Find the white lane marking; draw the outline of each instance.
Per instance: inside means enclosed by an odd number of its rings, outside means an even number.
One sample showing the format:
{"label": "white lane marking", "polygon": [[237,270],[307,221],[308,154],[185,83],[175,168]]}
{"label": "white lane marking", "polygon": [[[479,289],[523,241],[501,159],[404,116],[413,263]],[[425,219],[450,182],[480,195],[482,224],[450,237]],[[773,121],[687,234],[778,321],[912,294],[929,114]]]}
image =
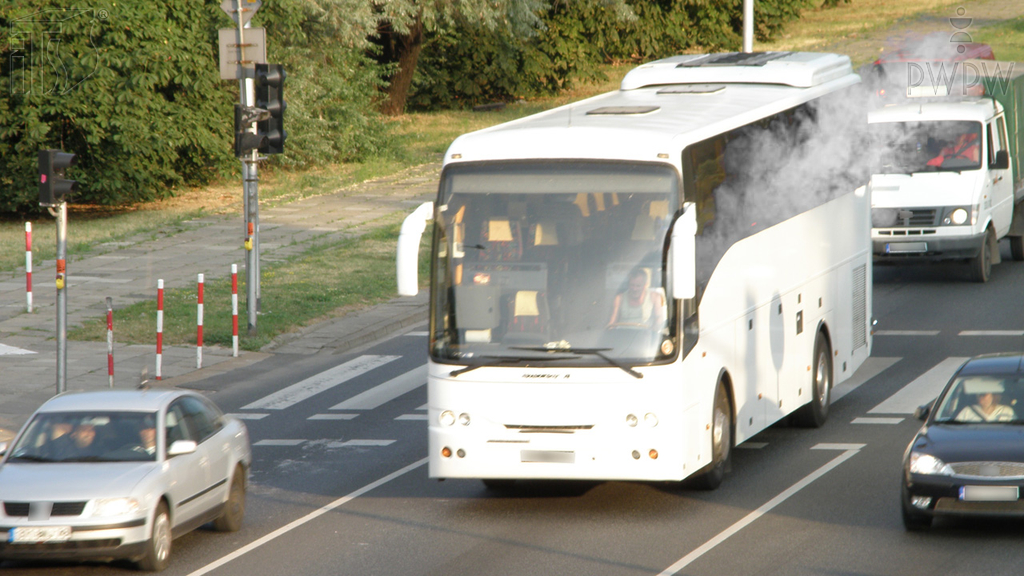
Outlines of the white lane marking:
{"label": "white lane marking", "polygon": [[395,420],[407,420],[426,421],[429,417],[425,414],[404,414],[395,418]]}
{"label": "white lane marking", "polygon": [[0,344],[0,356],[9,355],[25,355],[36,354],[36,352],[7,345],[3,344]]}
{"label": "white lane marking", "polygon": [[869,357],[862,364],[860,368],[849,378],[845,381],[835,386],[832,391],[832,397],[831,401],[836,401],[848,394],[861,385],[870,380],[900,360],[900,357]]}
{"label": "white lane marking", "polygon": [[308,420],[351,420],[356,418],[359,414],[316,414],[306,419]]}
{"label": "white lane marking", "polygon": [[895,425],[900,423],[906,418],[898,417],[857,417],[852,420],[851,424],[872,424]]}
{"label": "white lane marking", "polygon": [[426,404],[424,404],[417,408],[415,409],[425,411],[428,409],[428,405]]}
{"label": "white lane marking", "polygon": [[975,330],[973,331],[962,331],[957,334],[960,336],[1008,336],[1015,337],[1024,336],[1024,331],[1018,330]]}
{"label": "white lane marking", "polygon": [[305,439],[266,439],[255,442],[252,446],[275,446],[279,447],[284,446],[297,446],[305,442]]}
{"label": "white lane marking", "polygon": [[868,411],[869,414],[913,414],[917,407],[935,398],[941,391],[952,375],[968,358],[964,357],[949,357],[944,360],[905,386],[880,404]]}
{"label": "white lane marking", "polygon": [[426,464],[429,459],[423,458],[357,490],[301,517],[254,541],[189,574],[188,576],[202,576],[283,535],[355,499],[409,472]]}
{"label": "white lane marking", "polygon": [[[726,529],[661,572],[660,576],[668,576],[676,574],[684,568],[792,496],[828,472],[858,453],[859,448],[835,448],[845,450],[843,453],[776,496],[760,507]],[[826,446],[854,446],[863,447],[863,444],[819,444],[812,449],[833,449],[819,447]]]}
{"label": "white lane marking", "polygon": [[878,330],[872,333],[874,336],[936,336],[941,332],[937,330]]}
{"label": "white lane marking", "polygon": [[405,336],[426,337],[430,333],[427,331],[414,331],[406,333],[403,335]]}
{"label": "white lane marking", "polygon": [[737,449],[762,449],[769,444],[765,442],[745,442],[736,446]]}
{"label": "white lane marking", "polygon": [[330,408],[332,410],[367,410],[374,409],[389,401],[426,384],[427,378],[427,365],[425,364],[355,396]]}
{"label": "white lane marking", "polygon": [[352,440],[332,442],[327,444],[327,448],[356,447],[379,447],[388,446],[396,442],[396,440],[359,439],[354,439]]}
{"label": "white lane marking", "polygon": [[294,384],[247,405],[242,409],[282,410],[306,399],[399,358],[399,356],[386,356],[364,355]]}
{"label": "white lane marking", "polygon": [[811,447],[812,450],[828,450],[857,451],[862,449],[867,445],[860,443],[820,443]]}
{"label": "white lane marking", "polygon": [[260,420],[268,416],[268,413],[230,413],[226,415],[242,420]]}

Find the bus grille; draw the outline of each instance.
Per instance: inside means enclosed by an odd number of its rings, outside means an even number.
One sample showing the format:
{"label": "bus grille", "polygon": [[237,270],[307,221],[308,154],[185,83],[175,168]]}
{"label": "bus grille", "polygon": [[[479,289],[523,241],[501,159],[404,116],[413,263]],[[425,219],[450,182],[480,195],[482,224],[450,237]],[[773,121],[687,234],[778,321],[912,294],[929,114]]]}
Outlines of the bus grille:
{"label": "bus grille", "polygon": [[578,431],[583,431],[592,429],[594,425],[549,426],[527,425],[518,425],[506,424],[505,428],[509,430],[516,431],[520,433],[535,433],[558,434],[572,434]]}

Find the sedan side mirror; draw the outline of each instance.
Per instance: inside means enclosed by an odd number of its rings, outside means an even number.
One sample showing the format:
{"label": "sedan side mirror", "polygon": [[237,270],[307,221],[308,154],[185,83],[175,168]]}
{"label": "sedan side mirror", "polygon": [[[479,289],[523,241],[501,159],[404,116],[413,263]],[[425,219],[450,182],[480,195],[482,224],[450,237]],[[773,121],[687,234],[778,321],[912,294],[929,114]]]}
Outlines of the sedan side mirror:
{"label": "sedan side mirror", "polygon": [[934,401],[933,401],[926,404],[919,406],[915,409],[914,415],[918,420],[925,421],[930,413]]}
{"label": "sedan side mirror", "polygon": [[197,442],[190,440],[177,440],[171,444],[167,452],[168,457],[172,457],[181,455],[194,453],[197,449]]}
{"label": "sedan side mirror", "polygon": [[7,442],[0,442],[0,457],[2,457],[5,455],[9,445]]}

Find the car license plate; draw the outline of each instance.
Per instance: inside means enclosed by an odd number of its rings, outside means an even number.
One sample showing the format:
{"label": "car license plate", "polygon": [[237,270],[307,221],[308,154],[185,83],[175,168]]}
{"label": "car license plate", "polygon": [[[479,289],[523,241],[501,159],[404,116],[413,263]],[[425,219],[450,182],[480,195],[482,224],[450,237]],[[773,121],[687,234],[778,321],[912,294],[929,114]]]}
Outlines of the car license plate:
{"label": "car license plate", "polygon": [[1019,497],[1019,488],[1015,486],[962,486],[960,489],[960,500],[965,501],[1016,501]]}
{"label": "car license plate", "polygon": [[885,246],[885,252],[888,254],[927,253],[927,242],[902,242],[900,243],[887,243]]}
{"label": "car license plate", "polygon": [[71,526],[50,526],[48,527],[21,527],[13,528],[9,531],[8,542],[16,544],[21,543],[64,542],[69,540],[71,535]]}

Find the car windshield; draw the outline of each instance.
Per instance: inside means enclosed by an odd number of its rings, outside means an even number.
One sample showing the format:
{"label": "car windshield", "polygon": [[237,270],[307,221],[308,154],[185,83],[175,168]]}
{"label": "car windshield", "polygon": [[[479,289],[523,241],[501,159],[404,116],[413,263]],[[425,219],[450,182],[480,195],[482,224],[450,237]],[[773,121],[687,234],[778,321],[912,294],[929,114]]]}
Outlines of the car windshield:
{"label": "car windshield", "polygon": [[154,461],[156,457],[155,412],[43,412],[35,416],[10,452],[9,462],[106,462],[129,461]]}
{"label": "car windshield", "polygon": [[1024,381],[1017,378],[1003,375],[972,375],[957,378],[941,399],[933,422],[942,423],[983,423],[1016,424],[1024,423]]}

